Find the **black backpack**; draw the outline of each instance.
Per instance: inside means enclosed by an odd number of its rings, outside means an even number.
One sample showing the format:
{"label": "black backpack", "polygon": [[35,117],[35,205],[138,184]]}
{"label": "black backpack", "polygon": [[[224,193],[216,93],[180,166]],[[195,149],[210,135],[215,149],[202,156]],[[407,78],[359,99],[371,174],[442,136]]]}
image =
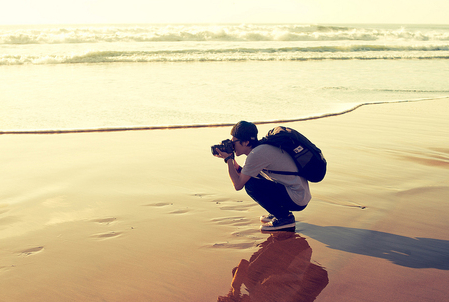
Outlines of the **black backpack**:
{"label": "black backpack", "polygon": [[268,144],[280,148],[289,154],[293,158],[298,169],[298,172],[264,170],[273,173],[288,175],[299,175],[312,182],[319,182],[324,178],[326,171],[327,163],[320,149],[317,147],[304,136],[294,129],[282,126],[279,126],[269,131],[267,135],[258,142],[261,144]]}

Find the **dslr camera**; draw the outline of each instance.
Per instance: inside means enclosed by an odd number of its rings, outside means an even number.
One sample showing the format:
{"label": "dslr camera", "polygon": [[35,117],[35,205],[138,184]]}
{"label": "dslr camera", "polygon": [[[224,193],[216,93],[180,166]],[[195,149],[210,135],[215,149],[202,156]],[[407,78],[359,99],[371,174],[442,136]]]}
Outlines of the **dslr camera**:
{"label": "dslr camera", "polygon": [[228,153],[230,154],[234,152],[233,142],[229,139],[228,139],[221,141],[221,144],[211,146],[211,150],[213,155],[218,155],[218,152],[215,150],[218,149],[223,152]]}

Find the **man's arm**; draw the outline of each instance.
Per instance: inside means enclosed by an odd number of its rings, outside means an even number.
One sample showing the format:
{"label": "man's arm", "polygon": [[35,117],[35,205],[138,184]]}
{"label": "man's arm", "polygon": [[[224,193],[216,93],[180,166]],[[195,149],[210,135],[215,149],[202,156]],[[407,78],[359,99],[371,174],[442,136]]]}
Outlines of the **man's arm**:
{"label": "man's arm", "polygon": [[[233,158],[228,160],[227,161],[229,175],[233,184],[235,189],[238,191],[242,189],[245,185],[247,181],[252,177],[241,173],[240,172],[241,168],[236,161]],[[217,153],[218,153],[217,157],[224,159],[233,154],[231,154],[225,153],[218,149],[216,149]]]}
{"label": "man's arm", "polygon": [[241,173],[238,171],[240,167],[234,159],[229,159],[227,162],[229,175],[233,184],[235,189],[238,191],[242,189],[245,185],[247,181],[252,177]]}

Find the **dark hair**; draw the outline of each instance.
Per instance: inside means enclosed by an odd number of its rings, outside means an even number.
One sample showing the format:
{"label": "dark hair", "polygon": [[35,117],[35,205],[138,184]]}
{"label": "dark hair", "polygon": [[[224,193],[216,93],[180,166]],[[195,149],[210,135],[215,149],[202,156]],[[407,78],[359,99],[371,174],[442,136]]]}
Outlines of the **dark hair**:
{"label": "dark hair", "polygon": [[245,121],[241,121],[234,125],[231,131],[231,135],[242,141],[249,141],[249,146],[254,147],[258,146],[258,140],[257,138],[258,130],[255,124]]}

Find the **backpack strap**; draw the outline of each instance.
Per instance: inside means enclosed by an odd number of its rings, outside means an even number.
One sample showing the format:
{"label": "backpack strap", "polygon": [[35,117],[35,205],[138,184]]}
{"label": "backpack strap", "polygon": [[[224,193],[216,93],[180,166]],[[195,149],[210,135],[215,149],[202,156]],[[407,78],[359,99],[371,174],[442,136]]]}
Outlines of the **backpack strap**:
{"label": "backpack strap", "polygon": [[294,175],[301,176],[299,172],[283,171],[279,171],[263,169],[262,171],[265,172],[278,174],[285,175]]}

